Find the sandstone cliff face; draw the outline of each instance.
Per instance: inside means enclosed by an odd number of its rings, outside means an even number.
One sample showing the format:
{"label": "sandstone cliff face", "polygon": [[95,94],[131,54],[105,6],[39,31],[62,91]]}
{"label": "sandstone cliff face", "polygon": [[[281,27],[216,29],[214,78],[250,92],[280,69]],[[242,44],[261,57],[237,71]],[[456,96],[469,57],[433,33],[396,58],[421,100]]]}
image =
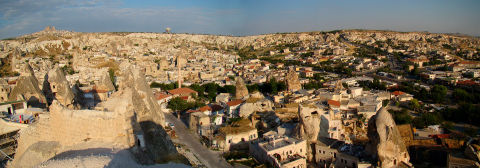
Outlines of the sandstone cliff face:
{"label": "sandstone cliff face", "polygon": [[131,95],[124,98],[131,102],[128,105],[132,107],[141,130],[143,132],[146,144],[147,154],[148,160],[144,163],[153,163],[153,161],[158,161],[174,155],[178,154],[172,142],[164,129],[165,121],[164,113],[161,109],[153,95],[153,93],[146,81],[143,72],[139,69],[128,63],[122,63],[120,67],[124,67],[121,72],[122,76],[122,80],[119,84],[119,90],[114,94],[120,94],[123,92],[131,92]]}
{"label": "sandstone cliff face", "polygon": [[408,164],[410,158],[406,147],[404,143],[397,127],[390,113],[384,108],[381,108],[378,113],[369,120],[368,127],[368,133],[369,143],[367,144],[366,151],[374,157],[378,159],[379,166],[384,168],[397,167],[403,162]]}
{"label": "sandstone cliff face", "polygon": [[242,78],[243,77],[237,77],[236,80],[236,91],[235,98],[238,99],[243,99],[247,97],[248,95],[248,90]]}
{"label": "sandstone cliff face", "polygon": [[[319,109],[308,104],[304,105],[300,104],[298,108],[299,118],[299,123],[296,127],[293,133],[295,137],[297,137],[305,140],[309,143],[316,142],[321,137],[328,137],[328,133],[329,125],[328,120],[321,114],[324,112],[319,111]],[[309,144],[307,149],[307,160],[313,160],[313,150]]]}
{"label": "sandstone cliff face", "polygon": [[319,139],[319,137],[328,137],[328,132],[329,124],[327,119],[323,116],[323,112],[318,109],[319,108],[313,107],[311,106],[313,105],[304,105],[300,104],[298,108],[298,112],[300,121],[297,127],[296,134],[296,136],[309,141],[313,142]]}
{"label": "sandstone cliff face", "polygon": [[163,112],[154,97],[153,92],[145,80],[145,76],[143,72],[138,68],[136,68],[128,63],[123,63],[119,66],[125,68],[122,71],[122,80],[120,83],[119,90],[132,90],[133,94],[133,99],[132,97],[133,104],[136,110],[137,117],[139,122],[146,121],[152,121],[162,126],[165,124],[165,120]]}
{"label": "sandstone cliff face", "polygon": [[47,76],[48,78],[47,80],[53,95],[54,95],[55,99],[57,99],[59,103],[66,107],[73,109],[75,105],[75,104],[74,100],[75,96],[70,86],[69,82],[68,82],[64,73],[58,66],[53,69],[49,71]]}
{"label": "sandstone cliff face", "polygon": [[287,83],[287,90],[293,92],[297,91],[301,89],[301,85],[297,74],[294,69],[289,69],[288,73],[287,73],[285,78]]}
{"label": "sandstone cliff face", "polygon": [[[102,110],[70,110],[57,100],[53,100],[52,104],[49,109],[50,113],[41,115],[38,121],[28,128],[21,131],[20,137],[15,159],[11,164],[11,167],[31,167],[47,160],[60,153],[68,151],[82,143],[89,142],[96,144],[95,148],[116,148],[125,149],[136,145],[136,135],[143,135],[145,141],[146,149],[141,158],[136,158],[143,163],[148,163],[152,164],[156,161],[161,161],[172,156],[178,155],[176,149],[163,128],[165,122],[163,113],[154,99],[152,92],[145,81],[145,78],[139,69],[125,63],[122,75],[121,89],[115,93],[105,101],[98,104],[96,108]],[[93,146],[85,146],[90,148]]]}
{"label": "sandstone cliff face", "polygon": [[18,100],[22,97],[26,100],[28,104],[36,107],[40,107],[47,103],[46,97],[45,97],[43,93],[39,87],[39,84],[37,79],[34,75],[33,71],[29,64],[26,64],[22,71],[21,75],[17,80],[16,85],[12,90],[10,93],[9,97],[9,101],[13,101]]}
{"label": "sandstone cliff face", "polygon": [[62,105],[55,99],[50,106],[50,113],[41,115],[38,121],[27,128],[21,131],[15,158],[10,167],[31,167],[49,159],[57,154],[64,152],[69,148],[84,142],[101,142],[122,148],[126,148],[135,145],[132,123],[135,121],[132,121],[134,115],[132,110],[127,110],[128,107],[124,100],[119,99],[115,102],[126,104],[118,106],[111,111],[79,110],[71,110]]}
{"label": "sandstone cliff face", "polygon": [[272,101],[265,99],[262,94],[262,96],[255,96],[259,94],[261,95],[261,93],[257,92],[256,93],[258,94],[252,94],[248,100],[243,104],[240,107],[239,112],[239,116],[244,118],[249,116],[255,112],[261,112],[270,111],[274,110],[271,108],[274,106]]}

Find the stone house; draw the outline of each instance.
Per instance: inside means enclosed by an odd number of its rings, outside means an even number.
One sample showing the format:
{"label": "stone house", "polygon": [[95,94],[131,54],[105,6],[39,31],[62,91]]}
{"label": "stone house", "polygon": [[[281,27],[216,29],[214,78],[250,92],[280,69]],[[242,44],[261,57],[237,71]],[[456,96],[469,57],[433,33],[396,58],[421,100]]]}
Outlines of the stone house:
{"label": "stone house", "polygon": [[233,148],[244,148],[248,147],[248,143],[257,139],[258,137],[258,133],[256,128],[252,127],[250,121],[245,119],[235,123],[235,124],[224,127],[219,128],[219,133],[217,134],[213,143],[215,145],[221,150],[226,151],[228,151]]}
{"label": "stone house", "polygon": [[23,113],[24,110],[27,109],[27,102],[23,100],[20,100],[16,101],[12,101],[0,103],[0,113],[4,115],[14,115],[18,112]]}
{"label": "stone house", "polygon": [[393,92],[392,93],[392,98],[393,98],[398,101],[402,102],[407,101],[409,101],[413,99],[413,95],[400,91],[395,91]]}
{"label": "stone house", "polygon": [[210,117],[202,112],[194,112],[189,114],[189,128],[194,131],[198,134],[202,136],[207,136],[207,135],[212,132],[207,131],[210,129],[203,129],[205,128],[209,128],[211,124],[210,121]]}
{"label": "stone house", "polygon": [[[335,139],[327,138],[323,138],[315,143],[315,147],[313,152],[314,154],[314,160],[317,165],[321,167],[341,167],[350,168],[371,167],[371,164],[367,162],[363,162],[357,157],[346,152],[341,150],[350,147],[343,142]],[[353,149],[347,152],[363,152],[360,150],[356,151]]]}
{"label": "stone house", "polygon": [[314,74],[313,71],[305,70],[301,72],[301,76],[306,78],[313,77]]}
{"label": "stone house", "polygon": [[298,139],[285,136],[280,136],[275,132],[271,131],[264,134],[263,139],[259,142],[251,143],[249,148],[249,152],[254,158],[260,162],[264,163],[268,163],[274,167],[281,168],[306,168],[307,146],[306,140]]}
{"label": "stone house", "polygon": [[201,107],[198,109],[198,110],[206,115],[208,115],[208,116],[212,114],[212,108],[210,106],[206,105]]}
{"label": "stone house", "polygon": [[158,104],[159,104],[162,109],[166,109],[169,101],[171,100],[172,96],[172,95],[165,94],[161,93],[157,93],[154,95],[156,99]]}
{"label": "stone house", "polygon": [[227,107],[227,113],[228,117],[235,117],[239,115],[239,111],[241,104],[243,104],[244,101],[242,100],[236,99],[238,100],[233,100],[226,103]]}
{"label": "stone house", "polygon": [[350,93],[353,99],[354,98],[362,95],[363,89],[362,87],[353,87],[349,88],[349,89],[351,93]]}

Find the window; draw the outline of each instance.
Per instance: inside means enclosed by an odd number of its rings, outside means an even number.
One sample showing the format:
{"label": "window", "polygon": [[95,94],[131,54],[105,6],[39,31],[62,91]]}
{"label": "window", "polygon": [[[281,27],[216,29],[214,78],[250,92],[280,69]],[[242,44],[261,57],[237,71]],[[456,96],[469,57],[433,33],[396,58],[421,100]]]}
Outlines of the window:
{"label": "window", "polygon": [[302,148],[300,148],[300,152],[302,152]]}
{"label": "window", "polygon": [[229,141],[228,139],[228,143],[231,143],[232,142],[231,138]]}

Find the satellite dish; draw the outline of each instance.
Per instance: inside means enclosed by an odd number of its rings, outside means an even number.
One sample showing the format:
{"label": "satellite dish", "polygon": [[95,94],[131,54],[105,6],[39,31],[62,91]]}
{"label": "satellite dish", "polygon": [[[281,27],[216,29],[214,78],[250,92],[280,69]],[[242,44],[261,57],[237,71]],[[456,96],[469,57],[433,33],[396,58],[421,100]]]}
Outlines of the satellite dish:
{"label": "satellite dish", "polygon": [[165,30],[166,33],[170,33],[171,29],[170,27],[167,27]]}

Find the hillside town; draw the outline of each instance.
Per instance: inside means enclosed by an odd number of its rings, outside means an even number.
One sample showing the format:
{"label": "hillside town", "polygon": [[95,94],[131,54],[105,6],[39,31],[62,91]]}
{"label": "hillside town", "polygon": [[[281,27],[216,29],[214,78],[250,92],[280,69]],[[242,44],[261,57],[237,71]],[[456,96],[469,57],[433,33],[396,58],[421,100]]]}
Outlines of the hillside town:
{"label": "hillside town", "polygon": [[[77,163],[81,160],[97,160],[95,167],[138,167],[157,164],[169,167],[266,167],[289,168],[332,167],[365,168],[418,167],[480,167],[480,38],[468,36],[422,32],[402,32],[371,30],[343,30],[324,32],[283,33],[239,37],[235,36],[203,35],[166,33],[128,33],[124,32],[84,33],[62,30],[49,26],[42,31],[0,41],[0,151],[1,167],[46,167]],[[100,157],[92,156],[96,152]]]}

